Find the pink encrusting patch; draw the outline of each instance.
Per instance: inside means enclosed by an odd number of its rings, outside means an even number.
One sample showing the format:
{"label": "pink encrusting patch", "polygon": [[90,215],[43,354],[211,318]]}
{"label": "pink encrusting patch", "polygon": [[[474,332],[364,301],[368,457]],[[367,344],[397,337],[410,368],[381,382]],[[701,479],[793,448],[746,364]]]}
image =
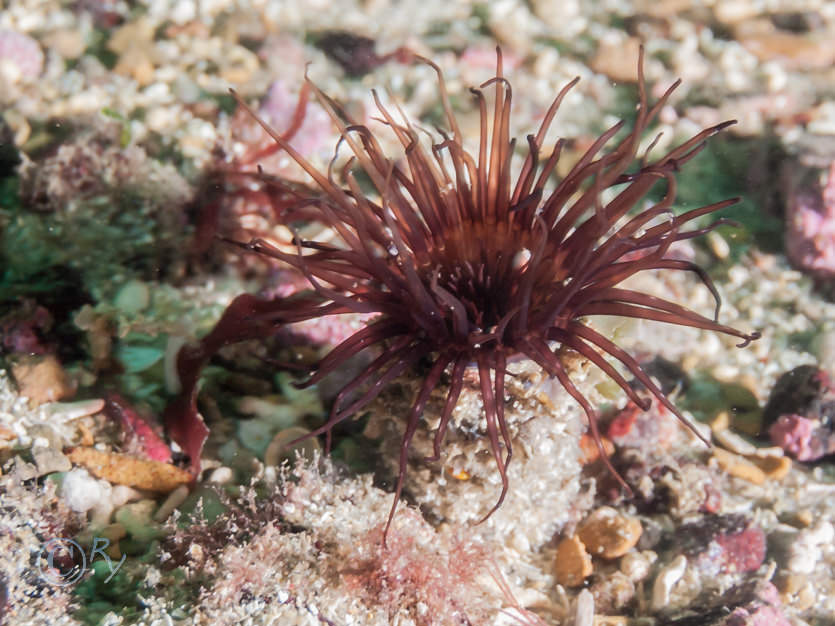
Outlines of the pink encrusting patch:
{"label": "pink encrusting patch", "polygon": [[769,429],[769,434],[772,442],[800,461],[808,461],[820,458],[824,452],[823,447],[815,436],[815,432],[818,426],[818,422],[795,414],[781,416]]}
{"label": "pink encrusting patch", "polygon": [[106,402],[104,411],[107,416],[121,425],[124,435],[124,445],[127,451],[134,453],[149,459],[166,463],[170,463],[172,459],[171,450],[152,425],[136,411],[120,396],[114,393],[109,395]]}
{"label": "pink encrusting patch", "polygon": [[819,278],[835,278],[835,160],[830,166],[827,183],[819,193],[814,190],[805,190],[795,194],[787,206],[788,215],[786,244],[787,254],[792,263],[801,270],[809,272]]}
{"label": "pink encrusting patch", "polygon": [[25,34],[12,30],[0,29],[0,72],[8,66],[20,79],[30,80],[38,77],[42,73],[44,62],[44,55],[37,41]]}

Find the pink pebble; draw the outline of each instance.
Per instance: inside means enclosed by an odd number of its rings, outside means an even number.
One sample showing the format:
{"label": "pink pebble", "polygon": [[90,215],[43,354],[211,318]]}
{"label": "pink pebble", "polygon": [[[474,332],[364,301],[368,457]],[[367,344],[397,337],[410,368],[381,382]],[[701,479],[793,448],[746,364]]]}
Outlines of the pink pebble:
{"label": "pink pebble", "polygon": [[780,609],[774,606],[761,606],[752,609],[740,608],[735,609],[724,622],[723,626],[792,626]]}
{"label": "pink pebble", "polygon": [[817,459],[825,453],[822,443],[815,436],[819,422],[794,414],[780,416],[776,422],[769,428],[769,435],[774,444],[781,447],[788,453],[800,461],[809,461]]}
{"label": "pink pebble", "polygon": [[0,30],[0,64],[11,64],[19,73],[20,79],[30,80],[38,77],[42,73],[44,62],[44,55],[38,42],[27,35],[11,30]]}
{"label": "pink pebble", "polygon": [[787,229],[786,248],[788,257],[797,268],[807,272],[818,278],[835,278],[835,161],[830,166],[827,183],[822,190],[806,189],[796,193],[787,206]]}
{"label": "pink pebble", "polygon": [[722,571],[728,573],[752,572],[758,569],[764,560],[766,552],[766,539],[765,534],[759,527],[752,525],[738,533],[719,535],[715,540],[722,550]]}
{"label": "pink pebble", "polygon": [[[290,140],[290,144],[304,156],[308,157],[329,149],[332,143],[331,127],[332,123],[328,115],[315,98],[311,98],[307,105],[304,119],[300,127]],[[282,132],[290,127],[295,112],[299,97],[297,93],[291,93],[284,81],[278,80],[272,84],[265,99],[262,103],[259,111],[271,124],[274,128]]]}

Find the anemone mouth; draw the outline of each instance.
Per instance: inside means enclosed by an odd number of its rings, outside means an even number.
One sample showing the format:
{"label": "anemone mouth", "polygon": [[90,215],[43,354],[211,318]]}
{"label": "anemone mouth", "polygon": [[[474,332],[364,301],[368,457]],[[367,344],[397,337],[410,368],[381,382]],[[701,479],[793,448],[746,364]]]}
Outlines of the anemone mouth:
{"label": "anemone mouth", "polygon": [[[260,239],[238,246],[271,257],[297,269],[310,281],[312,293],[266,302],[244,296],[236,300],[180,372],[190,380],[182,397],[193,406],[196,384],[195,366],[225,343],[263,335],[295,321],[354,312],[380,315],[328,353],[305,384],[314,384],[337,369],[357,351],[377,350],[374,360],[340,390],[327,422],[310,435],[329,434],[335,425],[369,404],[388,384],[422,360],[431,362],[409,412],[399,453],[400,470],[389,525],[402,490],[409,447],[431,393],[448,374],[450,381],[434,440],[435,459],[461,392],[463,376],[471,362],[477,370],[487,436],[502,483],[501,495],[487,517],[500,506],[508,489],[506,468],[512,457],[512,444],[504,414],[506,365],[509,358],[523,354],[555,378],[582,407],[604,462],[607,458],[598,432],[595,409],[574,385],[559,350],[572,350],[599,368],[640,406],[648,406],[621,372],[629,372],[649,393],[695,431],[631,355],[581,320],[598,315],[638,318],[704,329],[739,337],[744,345],[758,337],[717,322],[719,295],[705,271],[695,264],[667,257],[672,244],[704,234],[724,221],[688,230],[688,224],[736,202],[734,198],[674,215],[675,172],[703,149],[707,139],[734,122],[709,127],[658,158],[638,154],[641,139],[679,83],[672,84],[655,103],[649,104],[641,51],[638,70],[639,101],[633,130],[621,137],[622,122],[606,130],[561,178],[555,172],[565,142],[560,138],[547,156],[541,153],[546,134],[561,103],[578,78],[559,91],[536,133],[527,136],[527,153],[514,181],[510,178],[515,142],[509,135],[511,88],[502,73],[502,54],[498,50],[496,76],[472,91],[481,120],[477,152],[466,151],[440,68],[427,59],[417,58],[436,70],[448,131],[428,150],[418,139],[418,132],[405,116],[397,120],[374,94],[382,122],[404,149],[404,160],[388,158],[370,129],[340,115],[338,106],[308,81],[353,155],[337,180],[332,168],[323,174],[238,99],[282,149],[311,176],[322,193],[309,201],[313,215],[337,233],[342,245],[296,240],[297,252],[280,249]],[[713,320],[670,301],[620,286],[630,276],[649,270],[694,272],[717,301]],[[353,170],[361,170],[376,188],[376,198],[363,193]],[[667,184],[663,197],[652,205],[643,204],[646,194],[659,182]],[[492,112],[481,90],[490,86],[496,91]]]}

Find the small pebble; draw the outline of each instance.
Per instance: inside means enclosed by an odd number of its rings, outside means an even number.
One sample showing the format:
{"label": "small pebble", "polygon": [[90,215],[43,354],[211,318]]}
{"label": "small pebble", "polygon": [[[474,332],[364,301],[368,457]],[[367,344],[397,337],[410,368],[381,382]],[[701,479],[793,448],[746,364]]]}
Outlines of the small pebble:
{"label": "small pebble", "polygon": [[61,494],[64,500],[72,510],[83,513],[92,509],[102,501],[109,498],[111,490],[109,483],[95,478],[84,468],[76,468],[69,471],[64,478],[61,485]]}
{"label": "small pebble", "polygon": [[311,431],[301,427],[292,427],[280,431],[273,437],[266,450],[264,457],[264,462],[267,467],[274,466],[278,466],[285,459],[293,460],[296,451],[306,458],[311,459],[315,453],[321,451],[321,446],[316,438],[310,437],[302,441],[290,448],[286,447],[288,443],[307,434]]}
{"label": "small pebble", "polygon": [[739,435],[730,430],[727,429],[714,432],[714,437],[724,448],[739,455],[748,456],[756,454],[757,448],[751,443]]}
{"label": "small pebble", "polygon": [[671,591],[675,585],[684,575],[687,565],[687,558],[683,555],[679,555],[665,567],[660,571],[653,584],[653,588],[651,605],[654,610],[660,610],[664,608],[669,604]]}
{"label": "small pebble", "polygon": [[13,83],[21,81],[29,81],[38,77],[42,73],[44,62],[44,55],[39,42],[25,34],[16,31],[3,29],[0,33],[0,75]]}
{"label": "small pebble", "polygon": [[23,460],[20,457],[16,457],[13,462],[13,466],[9,473],[13,476],[16,482],[23,482],[38,477],[38,470],[35,464],[29,463]]}
{"label": "small pebble", "polygon": [[792,468],[792,460],[786,456],[756,456],[750,458],[750,461],[763,471],[766,478],[771,481],[779,481],[786,477]]}
{"label": "small pebble", "polygon": [[576,601],[576,606],[574,624],[576,626],[594,626],[595,622],[595,606],[594,597],[588,589],[582,589],[578,595]]}
{"label": "small pebble", "polygon": [[229,484],[234,479],[234,473],[232,469],[228,467],[222,466],[213,470],[209,476],[208,482],[219,484]]}
{"label": "small pebble", "polygon": [[576,535],[563,539],[558,545],[555,560],[555,573],[557,582],[566,587],[576,587],[582,585],[584,581],[593,571],[591,556],[587,552],[582,541]]}
{"label": "small pebble", "polygon": [[727,430],[730,426],[730,416],[728,411],[719,411],[709,422],[710,427],[714,434]]}
{"label": "small pebble", "polygon": [[114,508],[117,508],[129,502],[141,499],[142,493],[133,488],[125,485],[114,485],[112,489],[112,494],[110,500]]}
{"label": "small pebble", "polygon": [[50,419],[61,423],[100,413],[106,404],[102,398],[92,399],[73,402],[52,402],[42,405],[45,412],[49,415]]}
{"label": "small pebble", "polygon": [[720,467],[730,475],[745,480],[754,484],[760,485],[764,483],[766,479],[766,474],[762,469],[750,461],[743,457],[719,448],[714,448],[713,455]]}
{"label": "small pebble", "polygon": [[29,399],[31,405],[38,406],[47,402],[53,402],[71,397],[75,391],[58,359],[53,355],[26,357],[12,365],[12,374],[18,386],[20,395]]}
{"label": "small pebble", "polygon": [[72,466],[68,458],[58,450],[50,447],[37,447],[32,449],[32,455],[38,470],[38,475],[41,476],[55,472],[66,472],[70,470]]}
{"label": "small pebble", "polygon": [[731,251],[730,246],[726,240],[716,231],[711,231],[706,236],[708,245],[711,251],[718,259],[723,260],[728,258]]}
{"label": "small pebble", "polygon": [[152,519],[152,515],[156,505],[154,500],[147,499],[125,505],[117,510],[115,516],[115,520],[124,527],[128,534],[135,539],[141,542],[149,542],[156,538],[159,531],[157,526]]}
{"label": "small pebble", "polygon": [[154,515],[154,520],[160,523],[164,522],[171,514],[178,507],[185,501],[189,494],[189,488],[185,485],[181,485],[171,492],[166,499],[160,506]]}
{"label": "small pebble", "polygon": [[601,557],[605,559],[613,559],[625,555],[638,541],[642,533],[642,527],[640,521],[635,518],[622,515],[612,508],[608,507],[601,507],[588,516],[578,529],[577,535],[592,555]]}
{"label": "small pebble", "polygon": [[124,284],[115,296],[114,305],[122,312],[129,315],[135,315],[146,309],[150,303],[150,291],[147,284],[138,280],[131,280]]}
{"label": "small pebble", "polygon": [[775,583],[780,593],[786,595],[795,595],[807,582],[808,578],[804,575],[784,571],[779,573],[775,578]]}
{"label": "small pebble", "polygon": [[650,551],[643,551],[641,552],[632,552],[624,555],[620,562],[620,571],[626,575],[632,582],[640,582],[648,577],[653,564],[657,559],[657,553]]}

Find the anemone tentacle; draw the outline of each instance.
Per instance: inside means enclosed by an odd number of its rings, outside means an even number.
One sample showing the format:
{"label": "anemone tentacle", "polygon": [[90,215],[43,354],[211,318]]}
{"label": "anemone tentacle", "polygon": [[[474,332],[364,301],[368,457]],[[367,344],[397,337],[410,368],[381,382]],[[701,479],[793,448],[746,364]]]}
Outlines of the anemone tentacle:
{"label": "anemone tentacle", "polygon": [[[574,350],[599,368],[644,410],[649,402],[637,394],[620,369],[630,373],[648,392],[695,431],[632,356],[583,322],[584,317],[607,315],[645,319],[718,332],[743,339],[743,346],[759,336],[718,323],[719,293],[705,271],[696,264],[666,257],[672,244],[707,233],[725,220],[687,231],[686,225],[733,204],[737,199],[724,200],[675,216],[676,172],[703,149],[707,140],[734,122],[709,127],[654,160],[649,157],[658,137],[639,158],[640,141],[676,89],[678,80],[650,105],[641,52],[638,69],[639,104],[633,130],[616,140],[625,123],[614,124],[589,146],[566,175],[546,190],[568,141],[559,138],[543,162],[542,145],[561,104],[579,79],[571,80],[554,98],[535,133],[526,136],[527,150],[515,181],[512,177],[515,140],[510,135],[512,88],[503,74],[502,53],[497,50],[496,75],[471,91],[480,120],[476,151],[470,153],[454,115],[443,73],[433,61],[416,57],[436,70],[447,131],[439,130],[441,140],[426,146],[418,129],[395,104],[396,115],[373,93],[380,122],[401,146],[404,155],[400,161],[386,155],[372,130],[340,113],[341,108],[311,82],[306,83],[330,116],[351,156],[338,178],[333,163],[323,174],[237,98],[281,148],[305,170],[321,190],[305,211],[337,232],[341,245],[295,240],[296,252],[287,252],[260,240],[239,246],[290,265],[306,276],[314,291],[310,298],[273,302],[238,330],[241,337],[256,336],[266,323],[276,330],[290,321],[355,312],[379,316],[326,354],[304,386],[319,382],[357,352],[377,350],[377,357],[339,391],[327,421],[310,435],[330,434],[335,425],[370,404],[390,382],[420,360],[430,365],[409,412],[399,453],[399,473],[387,531],[404,484],[409,447],[431,393],[448,376],[449,383],[433,442],[432,461],[439,460],[444,437],[462,391],[464,371],[471,363],[477,367],[487,437],[502,483],[500,497],[485,519],[501,505],[509,489],[507,470],[512,458],[512,437],[504,414],[506,363],[519,355],[535,361],[579,403],[588,418],[589,429],[602,452],[596,412],[571,379],[558,354],[561,347]],[[641,272],[658,270],[694,272],[716,301],[713,320],[672,301],[619,286],[624,280]],[[354,174],[358,169],[372,182],[377,198],[365,196]],[[661,199],[648,207],[642,204],[649,191],[659,183],[667,185]],[[492,111],[482,90],[493,88]],[[622,485],[628,486],[601,454]],[[216,349],[217,337],[204,353]]]}

